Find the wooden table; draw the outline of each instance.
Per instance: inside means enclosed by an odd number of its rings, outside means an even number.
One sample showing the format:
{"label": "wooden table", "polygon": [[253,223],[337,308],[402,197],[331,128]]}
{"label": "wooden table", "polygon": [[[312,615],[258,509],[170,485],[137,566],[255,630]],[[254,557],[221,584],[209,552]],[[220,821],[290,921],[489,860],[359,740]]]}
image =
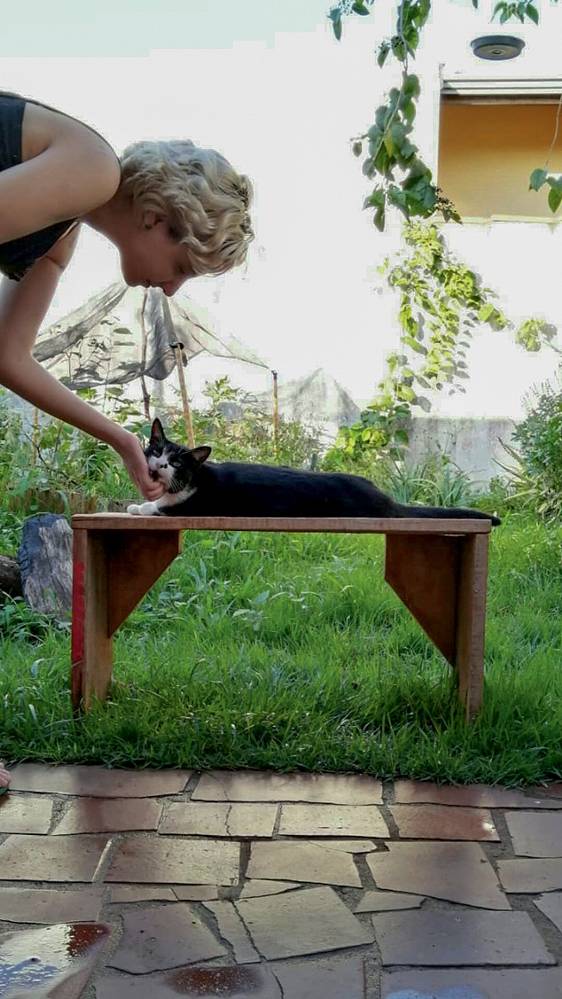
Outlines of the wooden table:
{"label": "wooden table", "polygon": [[459,694],[468,721],[474,717],[482,704],[485,619],[489,536],[492,522],[486,519],[292,518],[192,517],[144,517],[125,514],[94,514],[73,516],[72,702],[75,711],[90,708],[93,698],[105,699],[112,676],[112,636],[181,550],[181,531],[192,530],[275,532],[374,533],[386,535],[385,578],[457,673]]}

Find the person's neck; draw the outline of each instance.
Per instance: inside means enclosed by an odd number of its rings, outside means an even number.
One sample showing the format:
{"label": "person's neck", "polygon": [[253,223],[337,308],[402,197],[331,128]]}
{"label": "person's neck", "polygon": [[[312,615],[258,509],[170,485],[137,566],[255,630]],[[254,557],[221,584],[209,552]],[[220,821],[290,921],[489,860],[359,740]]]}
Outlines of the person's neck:
{"label": "person's neck", "polygon": [[82,221],[106,237],[115,245],[119,245],[126,232],[130,230],[131,220],[130,206],[118,191],[110,200],[82,217]]}

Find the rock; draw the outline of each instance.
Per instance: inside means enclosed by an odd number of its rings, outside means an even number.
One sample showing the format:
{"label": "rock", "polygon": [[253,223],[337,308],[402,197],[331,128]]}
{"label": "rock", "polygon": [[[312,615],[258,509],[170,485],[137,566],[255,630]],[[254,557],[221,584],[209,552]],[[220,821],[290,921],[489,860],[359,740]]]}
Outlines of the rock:
{"label": "rock", "polygon": [[64,515],[48,514],[41,514],[26,519],[23,527],[22,542],[18,551],[18,556],[23,594],[28,605],[34,610],[61,618],[69,617],[71,609],[72,579],[72,531]]}
{"label": "rock", "polygon": [[7,594],[12,597],[22,596],[22,589],[20,569],[18,563],[15,559],[6,556],[0,555],[0,592]]}

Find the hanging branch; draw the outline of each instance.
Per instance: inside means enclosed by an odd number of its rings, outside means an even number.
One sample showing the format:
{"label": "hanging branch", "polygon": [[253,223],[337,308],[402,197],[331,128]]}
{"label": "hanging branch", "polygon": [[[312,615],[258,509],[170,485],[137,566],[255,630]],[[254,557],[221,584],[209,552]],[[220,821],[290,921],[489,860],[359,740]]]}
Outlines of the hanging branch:
{"label": "hanging branch", "polygon": [[[364,175],[371,179],[377,176],[378,184],[365,200],[362,207],[374,209],[373,222],[380,231],[384,230],[387,205],[398,208],[408,221],[417,218],[427,219],[439,212],[446,221],[461,221],[453,204],[433,181],[432,172],[419,155],[418,147],[413,143],[413,127],[421,89],[419,78],[408,72],[409,58],[415,58],[422,32],[431,11],[431,0],[400,0],[397,13],[396,34],[378,44],[377,64],[382,68],[390,55],[402,66],[402,87],[391,89],[385,102],[377,108],[374,121],[365,133],[352,139],[352,152],[358,157],[363,154],[363,143],[367,140],[367,154],[362,167]],[[539,13],[531,0],[499,0],[493,13],[504,23],[514,16],[522,22],[528,19],[538,25]],[[368,16],[374,0],[342,0],[329,11],[335,38],[341,40],[343,17],[353,15]],[[530,188],[537,191],[546,183],[550,187],[548,205],[554,213],[562,202],[562,179],[546,172],[546,168],[532,172]],[[552,152],[557,136],[560,113],[559,106],[555,138],[551,147]],[[478,0],[472,0],[474,8],[478,8]]]}

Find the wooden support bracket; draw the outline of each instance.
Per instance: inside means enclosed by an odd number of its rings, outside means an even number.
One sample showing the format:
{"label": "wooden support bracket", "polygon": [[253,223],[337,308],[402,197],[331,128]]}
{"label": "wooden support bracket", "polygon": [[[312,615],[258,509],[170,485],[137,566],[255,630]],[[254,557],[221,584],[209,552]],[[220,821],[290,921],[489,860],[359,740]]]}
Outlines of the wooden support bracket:
{"label": "wooden support bracket", "polygon": [[483,693],[483,665],[488,546],[489,534],[455,535],[409,535],[388,534],[386,538],[385,578],[436,646],[457,671],[460,697],[468,720],[472,719],[481,706]]}
{"label": "wooden support bracket", "polygon": [[112,635],[182,549],[180,531],[153,532],[89,531],[79,529],[74,531],[73,563],[72,670],[71,684],[73,709],[90,708],[93,698],[105,699],[111,678],[112,668]]}

